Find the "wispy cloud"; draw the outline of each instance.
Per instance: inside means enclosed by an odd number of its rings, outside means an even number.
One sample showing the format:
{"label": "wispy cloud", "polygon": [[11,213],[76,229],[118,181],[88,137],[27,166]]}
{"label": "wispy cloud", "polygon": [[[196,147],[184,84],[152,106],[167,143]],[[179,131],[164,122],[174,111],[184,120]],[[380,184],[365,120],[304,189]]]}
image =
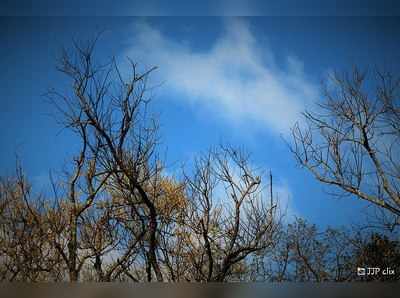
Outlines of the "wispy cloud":
{"label": "wispy cloud", "polygon": [[300,215],[299,211],[295,208],[293,200],[293,195],[291,190],[288,184],[284,183],[279,183],[281,184],[275,184],[273,188],[274,197],[277,202],[279,209],[279,210],[284,217],[284,218],[286,222],[290,222],[294,220],[294,218],[300,216]]}
{"label": "wispy cloud", "polygon": [[207,109],[214,114],[218,114],[227,121],[241,125],[247,123],[260,125],[275,133],[284,134],[288,132],[290,127],[299,119],[299,114],[303,109],[306,102],[315,99],[316,91],[315,86],[305,78],[302,62],[293,57],[288,57],[284,67],[278,67],[274,60],[274,54],[268,49],[260,47],[254,34],[247,23],[240,19],[230,19],[225,23],[224,33],[210,45],[206,51],[199,51],[190,47],[187,43],[179,42],[167,36],[145,22],[136,23],[134,33],[133,41],[126,54],[148,65],[159,65],[159,73],[165,82],[165,87],[177,94],[177,99],[194,104],[198,107]]}

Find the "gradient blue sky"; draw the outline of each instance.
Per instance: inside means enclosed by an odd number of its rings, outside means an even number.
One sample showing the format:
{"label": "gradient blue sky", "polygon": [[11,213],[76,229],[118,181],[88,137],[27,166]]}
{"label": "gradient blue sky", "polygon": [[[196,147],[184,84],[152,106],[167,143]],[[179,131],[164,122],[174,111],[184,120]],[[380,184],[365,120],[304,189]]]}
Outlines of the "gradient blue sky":
{"label": "gradient blue sky", "polygon": [[164,83],[154,91],[153,111],[160,115],[162,143],[161,150],[166,153],[169,172],[173,173],[181,162],[187,162],[211,146],[222,142],[242,146],[252,154],[254,166],[273,170],[277,194],[289,205],[290,212],[321,225],[344,225],[362,220],[366,204],[352,198],[334,199],[325,193],[326,188],[317,183],[307,172],[298,168],[282,138],[288,137],[288,129],[298,118],[300,112],[319,100],[320,82],[331,70],[346,70],[352,65],[384,67],[399,71],[400,20],[395,17],[270,17],[240,18],[216,17],[3,17],[0,22],[1,99],[0,118],[0,175],[12,174],[15,166],[15,152],[19,155],[28,174],[36,184],[45,187],[49,171],[59,171],[78,147],[73,136],[56,123],[54,108],[42,96],[51,86],[63,91],[66,86],[64,77],[55,70],[55,62],[62,46],[70,46],[72,38],[92,38],[99,30],[104,32],[96,49],[100,60],[115,55],[122,65],[125,55],[145,66],[157,65],[159,69],[152,79],[153,84]]}

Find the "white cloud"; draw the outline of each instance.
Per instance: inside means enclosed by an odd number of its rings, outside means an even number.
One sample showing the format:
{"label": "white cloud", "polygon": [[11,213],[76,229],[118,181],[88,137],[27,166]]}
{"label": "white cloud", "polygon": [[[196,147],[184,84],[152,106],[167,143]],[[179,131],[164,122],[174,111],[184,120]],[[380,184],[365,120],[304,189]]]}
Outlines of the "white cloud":
{"label": "white cloud", "polygon": [[274,197],[277,201],[279,208],[279,210],[284,217],[284,218],[286,222],[290,222],[294,220],[294,218],[300,215],[298,211],[295,207],[294,205],[292,192],[289,186],[285,183],[281,183],[279,184],[274,184],[273,187],[273,191]]}
{"label": "white cloud", "polygon": [[304,109],[305,103],[315,99],[316,91],[315,87],[305,78],[302,63],[293,57],[287,57],[287,62],[283,70],[278,67],[274,61],[274,55],[267,49],[262,48],[257,45],[257,40],[245,22],[239,19],[231,19],[225,23],[224,34],[217,39],[206,51],[197,51],[191,48],[187,43],[179,42],[168,37],[155,28],[144,22],[135,24],[135,33],[132,44],[125,54],[149,66],[155,65],[159,66],[159,73],[165,82],[164,87],[178,95],[179,99],[196,105],[220,116],[231,123],[248,124],[256,124],[266,128],[275,133],[287,133],[295,121],[299,120],[299,113]]}

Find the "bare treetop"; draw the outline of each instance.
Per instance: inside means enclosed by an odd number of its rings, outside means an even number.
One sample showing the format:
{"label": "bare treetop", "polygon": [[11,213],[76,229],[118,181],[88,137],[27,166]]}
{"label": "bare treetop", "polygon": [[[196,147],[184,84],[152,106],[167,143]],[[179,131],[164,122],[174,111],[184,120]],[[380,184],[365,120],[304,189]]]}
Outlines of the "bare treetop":
{"label": "bare treetop", "polygon": [[329,78],[324,91],[324,100],[317,108],[317,112],[305,112],[306,127],[295,126],[292,131],[293,139],[291,149],[300,165],[304,166],[321,182],[335,186],[346,194],[352,194],[375,205],[388,211],[396,217],[400,216],[400,170],[399,149],[400,133],[399,129],[400,113],[399,100],[400,80],[389,73],[373,72],[362,72],[356,68],[352,72],[341,75],[336,73]]}

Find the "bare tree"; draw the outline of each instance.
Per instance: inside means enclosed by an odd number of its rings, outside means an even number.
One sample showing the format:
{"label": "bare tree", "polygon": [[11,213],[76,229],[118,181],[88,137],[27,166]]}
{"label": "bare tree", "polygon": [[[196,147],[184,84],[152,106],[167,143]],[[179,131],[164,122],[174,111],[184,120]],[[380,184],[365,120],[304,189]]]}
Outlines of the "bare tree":
{"label": "bare tree", "polygon": [[[146,191],[146,186],[154,175],[160,170],[159,164],[155,162],[154,150],[156,143],[156,123],[152,121],[147,121],[146,106],[149,99],[146,85],[147,77],[155,68],[138,74],[136,64],[129,60],[131,74],[125,80],[114,58],[103,65],[95,65],[93,53],[95,42],[84,44],[74,43],[74,50],[71,55],[65,50],[59,65],[59,70],[64,73],[71,79],[73,93],[69,95],[53,92],[49,94],[52,100],[62,113],[66,126],[80,130],[79,134],[84,148],[77,162],[76,177],[79,177],[80,163],[85,161],[83,156],[87,150],[95,158],[96,166],[93,176],[102,179],[98,186],[102,187],[106,180],[108,189],[117,189],[121,197],[131,209],[141,223],[142,231],[138,233],[144,238],[137,241],[146,241],[145,258],[148,263],[148,281],[152,279],[152,270],[158,281],[163,280],[156,253],[157,213],[153,200]],[[74,239],[76,235],[74,226],[70,231],[70,238]],[[71,254],[75,249],[76,244],[71,244]],[[72,257],[71,269],[76,265]],[[91,195],[86,202],[92,202],[93,196]],[[94,196],[99,188],[94,187]]]}
{"label": "bare tree", "polygon": [[0,182],[0,279],[11,281],[42,281],[49,280],[58,281],[63,279],[63,271],[60,260],[60,256],[57,252],[50,244],[48,240],[48,225],[46,219],[47,207],[44,199],[40,194],[36,195],[32,193],[32,189],[24,174],[20,165],[17,165],[16,177],[2,178]]}
{"label": "bare tree", "polygon": [[394,269],[398,267],[399,255],[398,246],[399,248],[398,236],[391,233],[379,234],[374,231],[354,227],[350,229],[338,228],[328,228],[323,230],[301,218],[298,218],[280,231],[282,235],[275,249],[262,256],[264,267],[258,268],[258,274],[259,280],[266,281],[280,282],[284,281],[299,282],[309,281],[318,282],[331,281],[340,282],[360,280],[398,280],[400,276],[397,272],[389,276],[381,275],[360,277],[357,273],[357,268],[376,267],[383,269],[389,268]]}
{"label": "bare tree", "polygon": [[293,139],[291,149],[299,164],[311,172],[315,178],[325,184],[334,186],[341,191],[338,195],[353,195],[389,212],[394,218],[395,224],[399,222],[400,210],[400,183],[399,143],[400,139],[399,122],[399,100],[400,80],[389,73],[374,72],[376,73],[361,72],[356,67],[352,73],[340,75],[336,73],[330,77],[324,89],[324,101],[316,106],[316,112],[304,112],[305,124],[298,124],[292,129]]}
{"label": "bare tree", "polygon": [[[185,174],[186,195],[187,199],[185,214],[181,217],[184,223],[177,226],[167,249],[174,258],[164,259],[175,273],[174,279],[178,277],[184,280],[213,281],[240,280],[247,274],[248,266],[252,257],[274,247],[276,234],[279,226],[279,220],[276,203],[271,203],[261,182],[261,176],[257,175],[255,170],[251,168],[249,158],[243,151],[229,147],[220,147],[197,159],[194,166],[194,171],[192,175]],[[176,261],[172,265],[171,260]]]}

